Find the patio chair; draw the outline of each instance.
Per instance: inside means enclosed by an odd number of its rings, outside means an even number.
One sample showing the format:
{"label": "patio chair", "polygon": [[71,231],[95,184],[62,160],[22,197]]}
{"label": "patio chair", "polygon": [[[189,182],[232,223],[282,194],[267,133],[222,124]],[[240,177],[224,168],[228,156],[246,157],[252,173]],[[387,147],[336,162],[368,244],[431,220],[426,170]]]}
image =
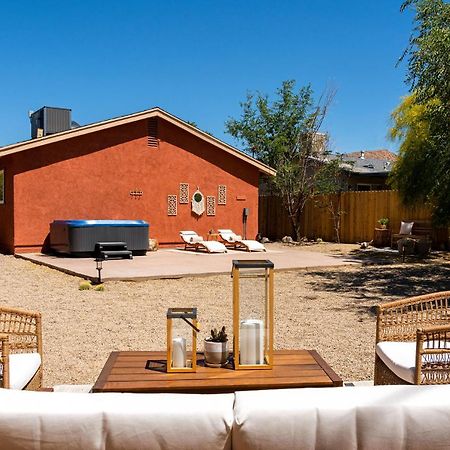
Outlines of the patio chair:
{"label": "patio chair", "polygon": [[227,252],[226,246],[219,242],[215,241],[205,241],[202,236],[199,236],[196,232],[192,231],[180,231],[180,236],[183,241],[185,246],[185,250],[193,250],[197,251],[200,250],[204,250],[208,253],[223,253]]}
{"label": "patio chair", "polygon": [[0,388],[35,390],[39,390],[42,386],[42,336],[41,313],[0,306]]}
{"label": "patio chair", "polygon": [[402,300],[386,303],[378,306],[377,311],[376,346],[374,378],[374,385],[391,384],[450,384],[450,291],[447,291],[413,297]]}
{"label": "patio chair", "polygon": [[219,229],[218,232],[226,247],[236,249],[236,250],[241,249],[250,252],[267,251],[263,244],[255,240],[244,240],[240,235],[236,235],[232,230],[228,229]]}

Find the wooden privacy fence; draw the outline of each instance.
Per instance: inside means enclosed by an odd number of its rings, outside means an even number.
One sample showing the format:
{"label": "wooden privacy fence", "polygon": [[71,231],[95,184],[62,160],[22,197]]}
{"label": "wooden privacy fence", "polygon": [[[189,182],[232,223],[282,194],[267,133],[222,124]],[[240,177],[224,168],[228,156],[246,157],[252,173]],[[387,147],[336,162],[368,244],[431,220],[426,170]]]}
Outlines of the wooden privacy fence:
{"label": "wooden privacy fence", "polygon": [[[378,219],[388,217],[390,222],[388,226],[394,234],[399,232],[401,220],[410,220],[431,221],[431,211],[429,207],[422,205],[414,207],[406,207],[402,204],[396,191],[354,191],[342,193],[341,208],[344,213],[341,217],[341,226],[340,230],[341,242],[350,243],[369,241],[373,239],[375,226],[379,228]],[[279,198],[275,196],[259,196],[259,230],[261,234],[275,240],[287,235],[292,236],[292,227],[288,216]],[[312,239],[319,237],[326,241],[335,241],[335,235],[333,221],[330,212],[325,208],[317,206],[324,200],[319,199],[309,201],[305,208],[302,219],[302,235]],[[448,229],[433,230],[433,241],[440,244],[448,245]]]}

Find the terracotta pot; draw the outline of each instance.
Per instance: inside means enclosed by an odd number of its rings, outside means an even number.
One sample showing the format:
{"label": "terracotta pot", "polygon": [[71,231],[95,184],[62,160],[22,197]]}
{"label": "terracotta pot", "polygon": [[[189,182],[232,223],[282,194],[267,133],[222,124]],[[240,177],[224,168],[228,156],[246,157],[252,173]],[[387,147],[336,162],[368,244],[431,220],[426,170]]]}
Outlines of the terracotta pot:
{"label": "terracotta pot", "polygon": [[228,358],[228,342],[212,342],[205,339],[204,344],[204,352],[205,362],[211,364],[216,365],[225,364]]}

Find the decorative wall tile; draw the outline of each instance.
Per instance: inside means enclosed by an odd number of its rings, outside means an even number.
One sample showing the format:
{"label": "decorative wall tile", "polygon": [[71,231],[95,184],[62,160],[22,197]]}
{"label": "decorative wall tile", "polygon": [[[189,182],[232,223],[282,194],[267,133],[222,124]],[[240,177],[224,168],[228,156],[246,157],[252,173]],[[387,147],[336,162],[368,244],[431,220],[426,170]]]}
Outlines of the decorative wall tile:
{"label": "decorative wall tile", "polygon": [[176,216],[177,214],[177,195],[168,195],[168,208],[167,212],[168,216]]}
{"label": "decorative wall tile", "polygon": [[207,196],[207,205],[206,209],[207,211],[207,216],[215,216],[216,214],[216,198],[213,196]]}
{"label": "decorative wall tile", "polygon": [[187,183],[180,183],[179,203],[182,204],[188,204],[189,202],[189,184]]}
{"label": "decorative wall tile", "polygon": [[218,188],[218,205],[226,205],[227,195],[227,189],[226,185],[219,185]]}

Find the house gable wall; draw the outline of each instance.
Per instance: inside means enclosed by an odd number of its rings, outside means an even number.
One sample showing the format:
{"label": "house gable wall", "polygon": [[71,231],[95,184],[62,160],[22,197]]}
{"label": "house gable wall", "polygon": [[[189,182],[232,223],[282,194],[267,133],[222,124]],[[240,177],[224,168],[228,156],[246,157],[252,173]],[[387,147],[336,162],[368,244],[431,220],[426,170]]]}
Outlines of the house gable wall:
{"label": "house gable wall", "polygon": [[[152,148],[147,145],[147,119],[50,144],[3,158],[4,164],[14,180],[14,244],[7,244],[18,252],[48,249],[49,224],[56,219],[142,219],[150,222],[150,235],[163,244],[173,244],[179,242],[178,232],[182,229],[192,229],[205,236],[209,229],[230,228],[242,233],[242,208],[251,207],[247,228],[247,235],[253,238],[257,232],[258,185],[259,173],[258,169],[224,152],[212,145],[162,119],[158,119],[159,148]],[[190,197],[198,186],[205,196],[216,196],[216,215],[197,217],[191,213],[190,204],[177,204],[177,216],[167,216],[167,196],[171,194],[179,196],[179,183],[189,183]],[[219,183],[227,186],[227,206],[217,205],[217,192]],[[130,192],[142,192],[142,196],[132,196]],[[3,242],[13,238],[1,236]]]}

